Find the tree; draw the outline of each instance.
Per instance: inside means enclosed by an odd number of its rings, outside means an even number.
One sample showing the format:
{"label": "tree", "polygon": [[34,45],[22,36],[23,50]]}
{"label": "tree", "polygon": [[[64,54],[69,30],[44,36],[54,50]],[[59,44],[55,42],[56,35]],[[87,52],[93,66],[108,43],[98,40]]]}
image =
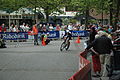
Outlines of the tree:
{"label": "tree", "polygon": [[26,7],[26,0],[1,0],[0,3],[0,10],[5,10],[16,11],[20,8],[22,7]]}
{"label": "tree", "polygon": [[[120,10],[120,4],[119,6],[120,0],[99,0],[97,1],[98,3],[96,5],[96,10],[100,13],[104,13],[109,14],[110,20],[110,25],[112,25],[115,31],[117,28],[117,23],[119,19],[120,14],[119,16]],[[102,3],[102,4],[101,5],[101,3]],[[100,8],[100,6],[101,6],[101,7]],[[103,17],[103,16],[102,15],[102,17]]]}
{"label": "tree", "polygon": [[[7,11],[5,12],[9,13],[9,27],[10,25],[10,13],[13,13],[11,12],[16,11],[16,15],[17,14],[17,10],[22,7],[25,7],[26,5],[26,0],[0,0],[0,10]],[[16,21],[15,19],[15,23],[16,25]]]}
{"label": "tree", "polygon": [[115,10],[115,14],[114,18],[115,16],[114,26],[114,30],[118,29],[117,28],[117,23],[119,20],[119,18],[120,14],[119,16],[120,10],[120,4],[119,6],[120,0],[114,0],[115,4],[114,6],[115,6],[114,12]]}
{"label": "tree", "polygon": [[[54,12],[59,12],[59,13],[63,12],[59,9],[62,8],[64,6],[64,2],[63,4],[64,0],[34,0],[36,1],[32,0],[28,0],[29,3],[30,1],[30,4],[33,8],[35,4],[37,8],[38,7],[43,9],[46,16],[46,22],[49,22],[49,15]],[[63,1],[63,2],[62,3],[62,1]]]}
{"label": "tree", "polygon": [[69,3],[68,8],[70,6],[71,9],[71,7],[75,8],[76,11],[79,11],[80,16],[81,14],[85,15],[85,25],[87,29],[88,23],[89,12],[95,8],[95,3],[96,5],[97,0],[71,0],[70,4]]}

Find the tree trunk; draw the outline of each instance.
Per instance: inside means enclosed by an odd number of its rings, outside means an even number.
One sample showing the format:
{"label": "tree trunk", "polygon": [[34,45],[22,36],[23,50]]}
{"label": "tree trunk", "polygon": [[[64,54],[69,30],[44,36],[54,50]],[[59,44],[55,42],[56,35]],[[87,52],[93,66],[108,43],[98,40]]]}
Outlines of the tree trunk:
{"label": "tree trunk", "polygon": [[117,23],[119,19],[119,12],[120,8],[119,3],[120,1],[118,0],[117,1],[117,7],[115,17],[114,27],[115,25],[114,29],[117,30]]}
{"label": "tree trunk", "polygon": [[103,8],[104,5],[103,0],[102,0],[101,4],[101,8],[102,14],[101,13],[102,22],[101,20],[102,24],[103,27],[104,24],[103,23],[104,21],[103,14],[104,16],[103,11],[104,6]]}
{"label": "tree trunk", "polygon": [[88,21],[89,13],[89,9],[87,7],[85,15],[85,29],[89,28],[88,27]]}
{"label": "tree trunk", "polygon": [[113,0],[110,0],[110,1],[111,4],[110,5],[110,25],[114,26],[113,25],[113,12],[112,14],[113,10],[113,4]]}
{"label": "tree trunk", "polygon": [[46,22],[49,23],[49,15],[47,11],[46,16]]}
{"label": "tree trunk", "polygon": [[49,23],[49,7],[48,6],[44,9],[45,11],[46,19],[46,23]]}
{"label": "tree trunk", "polygon": [[35,7],[34,17],[35,25],[36,23],[36,4]]}
{"label": "tree trunk", "polygon": [[85,12],[85,29],[89,28],[88,27],[88,23],[89,11],[89,2],[86,1],[88,0],[85,0],[86,9]]}

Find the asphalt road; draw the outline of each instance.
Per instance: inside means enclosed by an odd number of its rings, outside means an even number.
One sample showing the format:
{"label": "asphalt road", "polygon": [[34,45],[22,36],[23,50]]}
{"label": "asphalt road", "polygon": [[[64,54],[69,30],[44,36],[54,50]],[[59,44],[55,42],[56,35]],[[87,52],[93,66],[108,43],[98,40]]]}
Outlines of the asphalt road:
{"label": "asphalt road", "polygon": [[7,43],[7,47],[9,48],[1,49],[0,50],[0,80],[68,80],[77,70],[78,72],[79,62],[79,56],[78,56],[80,52],[84,50],[83,47],[83,41],[79,44],[74,43],[74,41],[71,41],[71,45],[69,50],[67,51],[62,51],[62,53],[59,49],[62,42],[61,40],[57,40],[55,41],[51,41],[49,45],[44,46],[38,45],[40,46],[34,46],[32,42],[28,43],[30,42],[19,43],[19,45],[17,42]]}

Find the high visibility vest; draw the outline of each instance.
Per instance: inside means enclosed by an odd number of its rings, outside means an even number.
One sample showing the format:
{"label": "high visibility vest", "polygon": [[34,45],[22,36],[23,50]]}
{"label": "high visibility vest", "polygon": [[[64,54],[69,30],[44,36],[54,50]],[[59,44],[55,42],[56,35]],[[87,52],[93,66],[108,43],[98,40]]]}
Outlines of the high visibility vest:
{"label": "high visibility vest", "polygon": [[36,26],[33,26],[32,31],[33,29],[33,35],[34,35],[38,34],[38,30]]}

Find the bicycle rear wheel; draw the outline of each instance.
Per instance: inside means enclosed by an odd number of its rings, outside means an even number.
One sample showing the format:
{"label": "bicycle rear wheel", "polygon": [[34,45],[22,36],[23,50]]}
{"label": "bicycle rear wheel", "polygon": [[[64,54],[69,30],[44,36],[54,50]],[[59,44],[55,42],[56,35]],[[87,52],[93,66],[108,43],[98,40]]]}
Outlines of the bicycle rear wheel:
{"label": "bicycle rear wheel", "polygon": [[68,50],[70,46],[70,42],[69,42],[66,47],[66,50]]}
{"label": "bicycle rear wheel", "polygon": [[65,42],[63,42],[60,47],[60,51],[64,51],[63,50],[65,47]]}

